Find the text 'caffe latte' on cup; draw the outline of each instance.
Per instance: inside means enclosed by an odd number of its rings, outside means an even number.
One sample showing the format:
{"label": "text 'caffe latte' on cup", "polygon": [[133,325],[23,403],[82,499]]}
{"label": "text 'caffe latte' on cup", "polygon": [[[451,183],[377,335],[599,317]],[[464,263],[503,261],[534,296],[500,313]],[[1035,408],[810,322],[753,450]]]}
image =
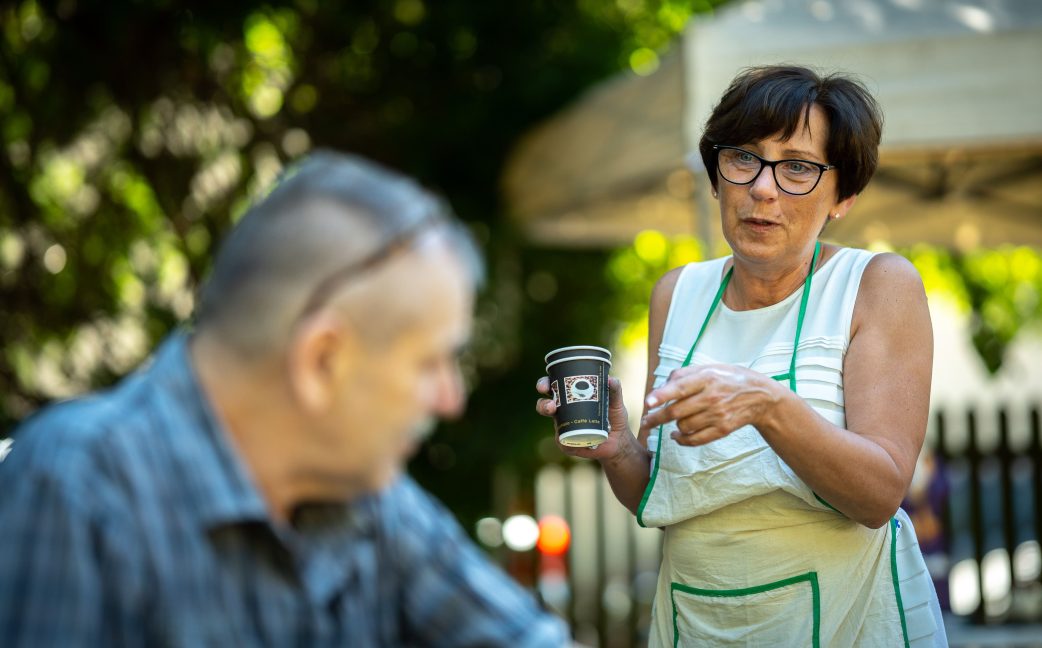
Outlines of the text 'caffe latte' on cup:
{"label": "text 'caffe latte' on cup", "polygon": [[554,420],[559,442],[563,445],[575,447],[596,447],[607,438],[609,429],[608,416],[608,376],[611,365],[611,352],[604,348],[593,346],[570,346],[553,350],[545,356],[547,374],[550,380],[551,394],[557,407]]}

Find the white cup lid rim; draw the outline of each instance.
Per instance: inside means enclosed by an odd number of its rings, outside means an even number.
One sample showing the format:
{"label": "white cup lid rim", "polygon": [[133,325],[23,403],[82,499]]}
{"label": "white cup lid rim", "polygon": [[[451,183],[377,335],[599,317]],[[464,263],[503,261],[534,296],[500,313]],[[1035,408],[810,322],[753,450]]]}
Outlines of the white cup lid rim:
{"label": "white cup lid rim", "polygon": [[567,361],[584,360],[589,360],[606,363],[610,367],[612,367],[612,360],[598,356],[572,356],[564,358],[560,358],[548,363],[545,370],[549,371],[550,367]]}
{"label": "white cup lid rim", "polygon": [[578,345],[574,346],[568,346],[555,349],[547,353],[544,357],[544,362],[547,362],[550,355],[566,351],[577,350],[593,350],[603,352],[608,354],[608,360],[612,357],[611,351],[602,347],[590,345]]}

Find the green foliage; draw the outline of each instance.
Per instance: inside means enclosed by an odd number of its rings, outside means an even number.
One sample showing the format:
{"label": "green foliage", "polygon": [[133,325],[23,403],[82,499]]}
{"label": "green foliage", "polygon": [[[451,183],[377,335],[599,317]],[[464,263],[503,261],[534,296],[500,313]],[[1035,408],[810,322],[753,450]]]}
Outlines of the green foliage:
{"label": "green foliage", "polygon": [[[137,364],[164,335],[190,314],[216,244],[285,163],[317,146],[355,151],[416,176],[447,196],[487,250],[493,277],[481,304],[467,370],[475,390],[466,419],[442,427],[410,468],[469,522],[489,509],[489,477],[495,465],[510,464],[523,473],[546,461],[564,460],[550,445],[550,425],[533,412],[534,384],[547,349],[569,343],[632,344],[646,335],[646,303],[654,282],[665,270],[704,256],[698,241],[644,232],[631,246],[615,252],[538,250],[525,247],[501,216],[497,185],[505,155],[518,136],[592,84],[621,69],[648,75],[692,13],[712,10],[720,0],[574,0],[570,2],[476,3],[463,0],[374,0],[348,3],[227,1],[183,8],[176,3],[21,1],[0,7],[0,434],[49,399],[105,386]],[[1037,252],[1021,248],[961,254],[921,247],[905,252],[918,266],[931,293],[947,293],[973,315],[974,342],[992,372],[1018,330],[1039,323],[1042,263]]]}
{"label": "green foliage", "polygon": [[[239,0],[183,8],[177,3],[22,1],[0,7],[0,435],[49,399],[105,386],[137,364],[172,327],[188,316],[217,242],[284,164],[317,145],[355,151],[413,175],[447,196],[487,250],[493,277],[480,305],[474,345],[466,361],[474,393],[466,419],[443,426],[410,468],[468,522],[489,510],[489,477],[495,465],[510,464],[524,474],[545,461],[564,461],[549,442],[551,426],[531,409],[545,351],[568,343],[631,344],[645,336],[647,300],[654,282],[669,268],[704,257],[698,241],[644,232],[631,246],[615,252],[538,250],[525,247],[501,216],[497,185],[505,155],[518,136],[592,84],[621,69],[648,75],[691,14],[719,6],[720,0],[574,0],[570,2],[478,3],[461,0],[375,0],[342,4],[302,0],[277,5]],[[1018,330],[1039,324],[1042,275],[1039,253],[1021,248],[958,254],[922,247],[908,251],[932,294],[947,294],[973,314],[974,342],[992,372]]]}
{"label": "green foliage", "polygon": [[648,334],[647,319],[649,301],[652,289],[660,277],[671,269],[706,258],[702,243],[696,238],[685,235],[669,238],[656,231],[647,230],[640,233],[636,236],[632,245],[618,250],[612,254],[607,269],[608,278],[614,294],[622,327],[619,333],[619,342],[622,347],[631,347],[646,339]]}
{"label": "green foliage", "polygon": [[1001,368],[1006,350],[1019,331],[1042,327],[1042,253],[1031,248],[1010,246],[989,250],[978,250],[962,253],[926,246],[918,246],[903,253],[917,266],[929,294],[945,296],[970,315],[970,330],[973,344],[988,371],[993,374]]}

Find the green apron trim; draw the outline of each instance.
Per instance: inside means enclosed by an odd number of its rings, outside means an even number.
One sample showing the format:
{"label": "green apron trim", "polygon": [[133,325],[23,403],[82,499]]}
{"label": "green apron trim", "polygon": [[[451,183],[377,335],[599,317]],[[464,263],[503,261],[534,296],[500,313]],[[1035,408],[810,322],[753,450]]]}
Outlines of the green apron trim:
{"label": "green apron trim", "polygon": [[[690,364],[695,348],[702,337],[708,325],[711,316],[717,307],[733,272],[733,265],[726,274],[720,285],[705,319],[681,367],[685,367]],[[644,527],[643,516],[644,509],[652,491],[657,477],[662,444],[662,425],[658,430],[658,438],[652,474],[639,505],[636,518],[639,526]]]}
{"label": "green apron trim", "polygon": [[905,648],[909,648],[910,644],[909,640],[905,614],[900,590],[900,586],[896,555],[897,551],[897,541],[896,537],[898,520],[892,517],[890,521],[891,537],[891,544],[890,553],[891,571],[897,606],[900,618],[903,638]]}
{"label": "green apron trim", "polygon": [[821,497],[815,492],[812,492],[817,501],[835,512],[839,513],[838,509],[837,509]]}
{"label": "green apron trim", "polygon": [[[788,381],[791,390],[796,393],[796,355],[806,313],[812,279],[821,248],[821,244],[819,240],[815,245],[809,272],[805,280],[799,308],[793,350],[788,373],[772,376],[773,380]],[[705,318],[680,368],[687,367],[691,362],[694,352],[723,296],[725,290],[733,274],[733,263],[723,278]],[[643,518],[644,509],[656,483],[663,440],[663,425],[658,430],[658,440],[650,478],[637,510],[636,518],[639,526],[646,527]],[[837,510],[815,493],[815,497],[826,506],[835,511]]]}
{"label": "green apron trim", "polygon": [[661,428],[658,436],[656,450],[653,463],[652,473],[637,510],[636,521],[640,527],[646,528],[643,518],[643,515],[647,502],[654,487],[659,470],[659,463],[661,454],[662,440]]}
{"label": "green apron trim", "polygon": [[757,586],[747,588],[726,590],[712,590],[692,587],[675,582],[671,582],[671,600],[673,611],[673,617],[674,647],[679,646],[679,634],[678,613],[675,596],[676,592],[708,597],[740,597],[764,592],[807,581],[811,586],[813,615],[812,638],[814,648],[820,648],[820,591],[817,574],[814,570],[797,576]]}

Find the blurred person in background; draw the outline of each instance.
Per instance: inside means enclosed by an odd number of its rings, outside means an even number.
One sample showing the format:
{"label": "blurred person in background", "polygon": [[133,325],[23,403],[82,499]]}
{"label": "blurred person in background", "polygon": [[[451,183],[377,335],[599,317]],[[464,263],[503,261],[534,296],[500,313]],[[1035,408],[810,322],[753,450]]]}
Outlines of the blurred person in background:
{"label": "blurred person in background", "polygon": [[[664,529],[663,555],[650,633],[650,645],[945,646],[946,638],[936,596],[909,518],[899,507],[911,480],[927,424],[932,364],[932,329],[923,285],[914,267],[903,258],[820,243],[828,222],[845,216],[876,170],[882,113],[864,86],[842,75],[821,76],[797,65],[747,69],[735,78],[710,116],[698,149],[721,210],[721,226],[733,255],[672,270],[659,279],[650,300],[649,370],[639,435],[630,433],[619,381],[610,380],[611,434],[597,449],[561,448],[570,455],[599,460],[618,500],[635,513],[640,525]],[[540,398],[536,410],[552,416],[553,400]],[[537,390],[548,395],[547,379],[539,380]]]}
{"label": "blurred person in background", "polygon": [[202,298],[194,331],[173,333],[149,364],[107,392],[49,407],[17,429],[13,449],[0,466],[0,519],[5,549],[0,558],[0,644],[4,646],[551,646],[567,644],[566,628],[470,543],[450,514],[401,472],[403,464],[436,419],[459,416],[466,400],[457,358],[469,335],[473,297],[482,269],[475,247],[446,207],[412,181],[357,158],[318,152],[290,170],[271,193],[248,211],[222,247]]}

